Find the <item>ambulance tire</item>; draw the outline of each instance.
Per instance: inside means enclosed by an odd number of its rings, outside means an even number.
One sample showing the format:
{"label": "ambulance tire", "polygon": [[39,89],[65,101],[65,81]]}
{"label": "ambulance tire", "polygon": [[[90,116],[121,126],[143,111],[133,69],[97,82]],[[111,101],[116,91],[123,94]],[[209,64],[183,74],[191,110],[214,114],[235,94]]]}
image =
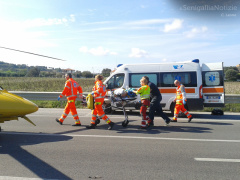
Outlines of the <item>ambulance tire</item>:
{"label": "ambulance tire", "polygon": [[175,103],[173,101],[170,107],[171,115],[174,116]]}
{"label": "ambulance tire", "polygon": [[128,120],[124,120],[122,123],[123,128],[124,127],[128,127],[127,126],[129,122]]}

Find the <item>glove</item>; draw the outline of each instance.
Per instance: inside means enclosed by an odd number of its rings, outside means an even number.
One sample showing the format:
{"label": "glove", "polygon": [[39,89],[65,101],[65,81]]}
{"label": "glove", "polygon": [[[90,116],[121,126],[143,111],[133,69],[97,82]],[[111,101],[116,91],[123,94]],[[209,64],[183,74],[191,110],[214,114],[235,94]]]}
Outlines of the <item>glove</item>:
{"label": "glove", "polygon": [[92,92],[91,94],[93,97],[94,93],[94,92]]}
{"label": "glove", "polygon": [[62,98],[58,97],[58,101]]}
{"label": "glove", "polygon": [[186,101],[183,101],[183,104],[186,105]]}

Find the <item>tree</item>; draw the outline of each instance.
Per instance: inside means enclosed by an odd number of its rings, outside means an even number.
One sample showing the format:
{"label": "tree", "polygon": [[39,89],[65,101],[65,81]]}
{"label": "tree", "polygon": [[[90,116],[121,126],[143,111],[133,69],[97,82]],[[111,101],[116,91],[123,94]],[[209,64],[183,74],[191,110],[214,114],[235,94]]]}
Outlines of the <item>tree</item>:
{"label": "tree", "polygon": [[237,79],[240,79],[240,73],[237,74]]}
{"label": "tree", "polygon": [[38,77],[40,73],[40,70],[38,68],[34,67],[30,69],[26,75],[26,77]]}
{"label": "tree", "polygon": [[80,71],[75,71],[77,72],[73,73],[74,76],[78,78],[80,78],[82,76],[82,72]]}
{"label": "tree", "polygon": [[106,68],[102,70],[102,74],[105,78],[106,77],[110,76],[111,70],[111,69]]}
{"label": "tree", "polygon": [[234,66],[230,66],[228,67],[224,67],[224,72],[226,72],[230,69],[232,69],[238,71],[238,68]]}
{"label": "tree", "polygon": [[233,69],[228,69],[225,74],[226,79],[230,81],[236,81],[238,73],[239,72]]}
{"label": "tree", "polygon": [[89,71],[83,71],[82,74],[83,77],[90,78],[93,76],[91,72]]}
{"label": "tree", "polygon": [[20,69],[18,72],[19,76],[22,77],[26,76],[27,72],[27,70],[25,69]]}

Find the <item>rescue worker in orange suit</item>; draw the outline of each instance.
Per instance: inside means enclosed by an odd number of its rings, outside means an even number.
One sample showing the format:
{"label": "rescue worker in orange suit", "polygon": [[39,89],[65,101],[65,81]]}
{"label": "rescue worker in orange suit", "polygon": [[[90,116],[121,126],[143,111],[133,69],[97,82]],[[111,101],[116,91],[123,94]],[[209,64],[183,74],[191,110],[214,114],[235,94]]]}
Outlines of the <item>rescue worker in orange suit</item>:
{"label": "rescue worker in orange suit", "polygon": [[175,80],[174,83],[175,86],[177,86],[176,91],[176,97],[174,101],[176,102],[174,113],[173,121],[171,122],[177,122],[178,115],[181,110],[187,117],[188,119],[188,122],[191,122],[192,118],[193,118],[191,114],[189,114],[189,112],[185,109],[184,105],[186,104],[187,98],[186,100],[186,95],[185,86],[181,84],[178,80]]}
{"label": "rescue worker in orange suit", "polygon": [[97,114],[99,119],[100,118],[101,118],[109,125],[108,130],[111,130],[113,128],[114,124],[108,117],[103,110],[102,106],[104,102],[104,98],[106,93],[106,89],[104,85],[103,84],[102,79],[103,81],[103,76],[99,75],[96,75],[95,78],[95,87],[94,85],[92,94],[94,97],[95,102],[94,106],[94,110],[92,112],[92,117],[91,121],[90,126],[86,126],[86,128],[91,129],[95,129],[95,128],[97,124],[96,125]]}
{"label": "rescue worker in orange suit", "polygon": [[58,122],[61,126],[68,115],[70,111],[75,121],[75,124],[71,126],[81,126],[81,122],[80,121],[76,110],[75,101],[77,97],[78,94],[77,94],[79,91],[79,98],[81,99],[83,98],[82,93],[82,89],[80,85],[74,80],[72,79],[72,75],[71,73],[67,73],[65,76],[65,77],[67,81],[66,81],[64,89],[58,98],[58,100],[64,96],[66,96],[68,101],[67,102],[65,109],[60,119],[56,119],[57,123]]}
{"label": "rescue worker in orange suit", "polygon": [[141,129],[145,129],[148,128],[148,122],[149,118],[148,118],[146,113],[147,109],[150,105],[150,86],[149,88],[147,79],[143,78],[140,81],[141,87],[136,91],[132,91],[135,92],[133,93],[140,94],[141,102],[141,104],[140,113],[142,117]]}

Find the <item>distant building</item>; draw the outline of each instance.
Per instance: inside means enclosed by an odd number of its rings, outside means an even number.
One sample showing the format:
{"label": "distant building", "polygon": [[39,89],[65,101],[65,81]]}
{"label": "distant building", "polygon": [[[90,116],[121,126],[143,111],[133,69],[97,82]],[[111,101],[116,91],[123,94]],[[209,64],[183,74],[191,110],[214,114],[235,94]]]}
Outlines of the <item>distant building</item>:
{"label": "distant building", "polygon": [[62,72],[65,73],[74,73],[76,71],[73,69],[67,68],[69,69],[62,69]]}

